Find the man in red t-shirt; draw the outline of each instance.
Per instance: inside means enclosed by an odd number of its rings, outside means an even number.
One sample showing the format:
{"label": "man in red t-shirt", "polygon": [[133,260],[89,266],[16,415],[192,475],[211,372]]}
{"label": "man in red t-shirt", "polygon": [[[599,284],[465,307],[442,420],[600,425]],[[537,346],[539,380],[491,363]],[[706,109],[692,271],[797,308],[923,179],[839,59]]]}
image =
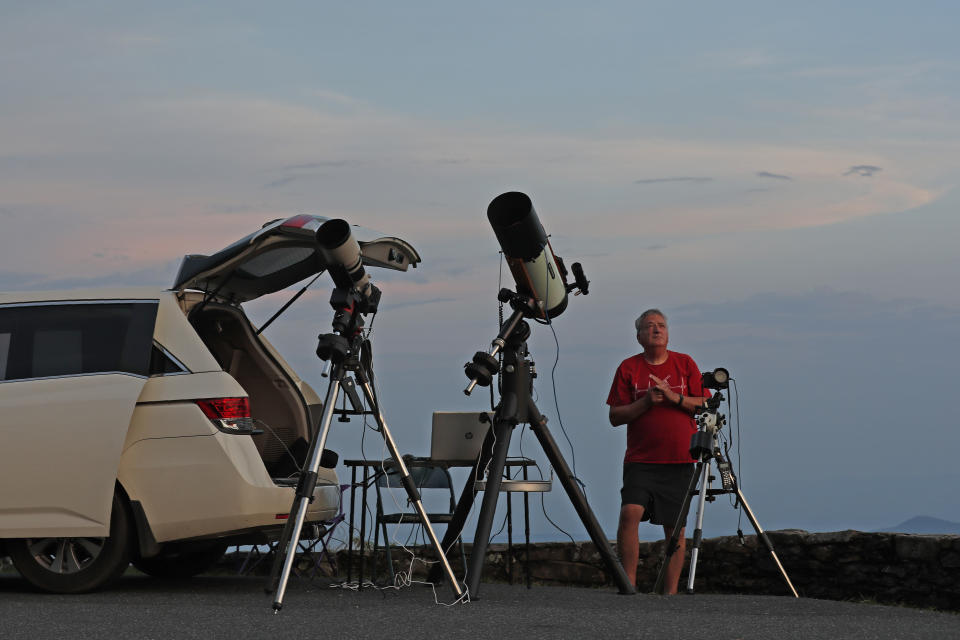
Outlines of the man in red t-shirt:
{"label": "man in red t-shirt", "polygon": [[[638,527],[643,519],[663,526],[665,537],[670,539],[695,467],[689,452],[690,439],[696,428],[693,415],[703,404],[708,393],[703,390],[701,374],[694,360],[685,354],[667,350],[668,332],[666,316],[656,308],[645,311],[636,321],[637,338],[644,352],[624,360],[617,369],[608,398],[610,424],[614,426],[627,425],[627,444],[624,466],[618,534],[618,546],[627,577],[635,584],[639,550]],[[685,529],[681,529],[678,550],[671,556],[666,574],[665,593],[675,594],[685,559]],[[682,522],[687,520],[684,512]]]}

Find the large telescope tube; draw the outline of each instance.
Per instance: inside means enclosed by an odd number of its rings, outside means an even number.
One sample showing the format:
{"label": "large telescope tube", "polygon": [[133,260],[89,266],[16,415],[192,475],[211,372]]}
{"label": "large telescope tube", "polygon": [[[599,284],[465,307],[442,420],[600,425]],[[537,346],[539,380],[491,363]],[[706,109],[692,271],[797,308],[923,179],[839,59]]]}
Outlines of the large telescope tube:
{"label": "large telescope tube", "polygon": [[353,236],[348,222],[342,219],[330,219],[323,223],[317,231],[316,237],[328,270],[337,286],[348,289],[355,288],[363,295],[368,295],[370,287],[370,276],[366,273],[362,263],[362,255],[358,242]]}
{"label": "large telescope tube", "polygon": [[567,303],[566,273],[554,255],[545,231],[528,196],[520,192],[507,192],[495,198],[488,207],[487,215],[502,249],[517,285],[518,292],[536,298],[539,318],[546,319],[556,317],[565,310]]}

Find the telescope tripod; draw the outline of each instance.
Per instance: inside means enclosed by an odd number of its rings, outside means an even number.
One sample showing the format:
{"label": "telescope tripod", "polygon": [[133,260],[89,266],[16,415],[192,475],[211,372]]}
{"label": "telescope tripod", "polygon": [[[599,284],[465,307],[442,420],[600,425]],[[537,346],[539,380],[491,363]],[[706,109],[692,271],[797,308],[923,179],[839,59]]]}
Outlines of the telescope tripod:
{"label": "telescope tripod", "polygon": [[518,303],[517,309],[503,325],[490,353],[477,352],[472,363],[467,365],[467,375],[473,378],[465,392],[468,396],[476,385],[487,386],[500,368],[495,356],[503,350],[503,367],[500,373],[502,396],[479,456],[459,500],[441,546],[447,549],[459,537],[475,499],[475,481],[480,479],[486,469],[486,483],[466,579],[471,598],[477,595],[501,486],[502,476],[513,430],[519,424],[529,424],[579,516],[622,594],[634,594],[635,590],[619,561],[614,554],[595,516],[546,425],[547,419],[540,412],[532,398],[532,380],[536,375],[534,365],[529,359],[526,341],[530,334],[530,327],[521,317],[530,310]]}
{"label": "telescope tripod", "polygon": [[369,356],[369,342],[364,341],[360,332],[362,325],[361,313],[375,310],[380,292],[374,288],[376,300],[371,303],[356,296],[355,292],[337,288],[331,297],[331,305],[335,307],[334,333],[320,335],[317,356],[332,363],[330,381],[323,406],[323,416],[317,435],[311,443],[306,465],[300,476],[288,519],[282,532],[271,572],[271,580],[266,591],[275,593],[273,608],[275,613],[280,611],[297,549],[308,506],[312,500],[322,456],[339,393],[344,390],[357,409],[360,403],[353,388],[355,384],[348,374],[353,374],[361,389],[392,459],[388,464],[395,465],[402,484],[424,527],[439,558],[454,594],[459,598],[463,592],[433,530],[415,483],[407,468],[385,421],[372,387],[369,357],[360,356],[363,350]]}
{"label": "telescope tripod", "polygon": [[[694,494],[698,496],[696,520],[692,543],[686,590],[688,594],[694,594],[694,582],[702,539],[703,520],[706,502],[715,500],[716,495],[734,494],[738,503],[742,506],[759,539],[764,543],[792,595],[799,597],[776,553],[770,540],[758,522],[739,487],[731,463],[723,457],[715,435],[726,420],[718,411],[720,403],[724,398],[718,390],[707,402],[707,410],[698,416],[698,431],[691,438],[690,452],[692,457],[698,460],[696,471],[692,477],[670,539],[665,547],[654,589],[654,593],[663,594],[667,567],[673,554],[678,548],[679,537],[684,525],[683,520]],[[710,462],[715,463],[721,480],[721,489],[708,488],[715,477],[711,475]],[[699,481],[699,492],[695,489]]]}

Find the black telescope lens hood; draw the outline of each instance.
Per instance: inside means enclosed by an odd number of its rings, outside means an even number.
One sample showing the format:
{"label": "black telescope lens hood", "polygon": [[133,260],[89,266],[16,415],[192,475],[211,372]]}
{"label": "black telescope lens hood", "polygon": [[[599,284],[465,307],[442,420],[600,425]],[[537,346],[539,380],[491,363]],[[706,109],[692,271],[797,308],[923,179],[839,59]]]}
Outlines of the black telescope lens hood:
{"label": "black telescope lens hood", "polygon": [[532,260],[539,256],[547,242],[547,236],[529,197],[521,192],[507,192],[498,196],[489,204],[487,213],[489,221],[506,256],[526,260]]}
{"label": "black telescope lens hood", "polygon": [[324,248],[330,250],[338,248],[348,241],[351,236],[351,232],[349,223],[342,219],[331,219],[323,223],[316,232],[316,237],[319,244]]}

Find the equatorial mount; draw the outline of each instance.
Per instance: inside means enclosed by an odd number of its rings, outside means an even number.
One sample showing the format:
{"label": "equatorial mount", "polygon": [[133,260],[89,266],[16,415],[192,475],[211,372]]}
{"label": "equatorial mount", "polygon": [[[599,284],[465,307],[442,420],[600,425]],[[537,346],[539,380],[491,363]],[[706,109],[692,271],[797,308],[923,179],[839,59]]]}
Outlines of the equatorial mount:
{"label": "equatorial mount", "polygon": [[[630,595],[635,592],[586,499],[546,425],[548,419],[541,414],[532,397],[535,370],[526,342],[531,334],[531,328],[525,317],[539,317],[539,308],[535,298],[503,288],[498,297],[501,302],[508,302],[514,310],[510,317],[502,324],[489,352],[477,352],[464,369],[471,382],[464,392],[469,396],[476,385],[489,386],[496,375],[500,375],[501,398],[495,409],[494,419],[470,476],[479,479],[486,473],[483,501],[478,518],[467,582],[472,598],[477,594],[512,432],[520,424],[528,424],[544,451],[574,507],[621,593]],[[475,498],[475,488],[471,482],[462,494],[441,546],[445,548],[459,537]],[[499,365],[497,356],[502,353],[504,366]]]}
{"label": "equatorial mount", "polygon": [[[354,386],[359,386],[394,463],[403,486],[440,559],[448,581],[456,597],[461,597],[463,593],[437,539],[423,505],[416,485],[387,426],[372,385],[373,376],[369,342],[363,338],[364,315],[376,313],[381,295],[380,290],[366,281],[362,289],[350,285],[346,280],[335,278],[336,287],[331,295],[330,303],[334,310],[332,332],[319,335],[317,351],[318,357],[332,363],[329,386],[323,405],[323,416],[309,450],[308,459],[297,485],[289,515],[278,544],[267,591],[275,593],[273,608],[275,613],[280,611],[306,516],[307,507],[312,500],[326,443],[339,394],[346,393],[358,414],[362,412],[362,402]],[[357,383],[348,376],[351,372]]]}

